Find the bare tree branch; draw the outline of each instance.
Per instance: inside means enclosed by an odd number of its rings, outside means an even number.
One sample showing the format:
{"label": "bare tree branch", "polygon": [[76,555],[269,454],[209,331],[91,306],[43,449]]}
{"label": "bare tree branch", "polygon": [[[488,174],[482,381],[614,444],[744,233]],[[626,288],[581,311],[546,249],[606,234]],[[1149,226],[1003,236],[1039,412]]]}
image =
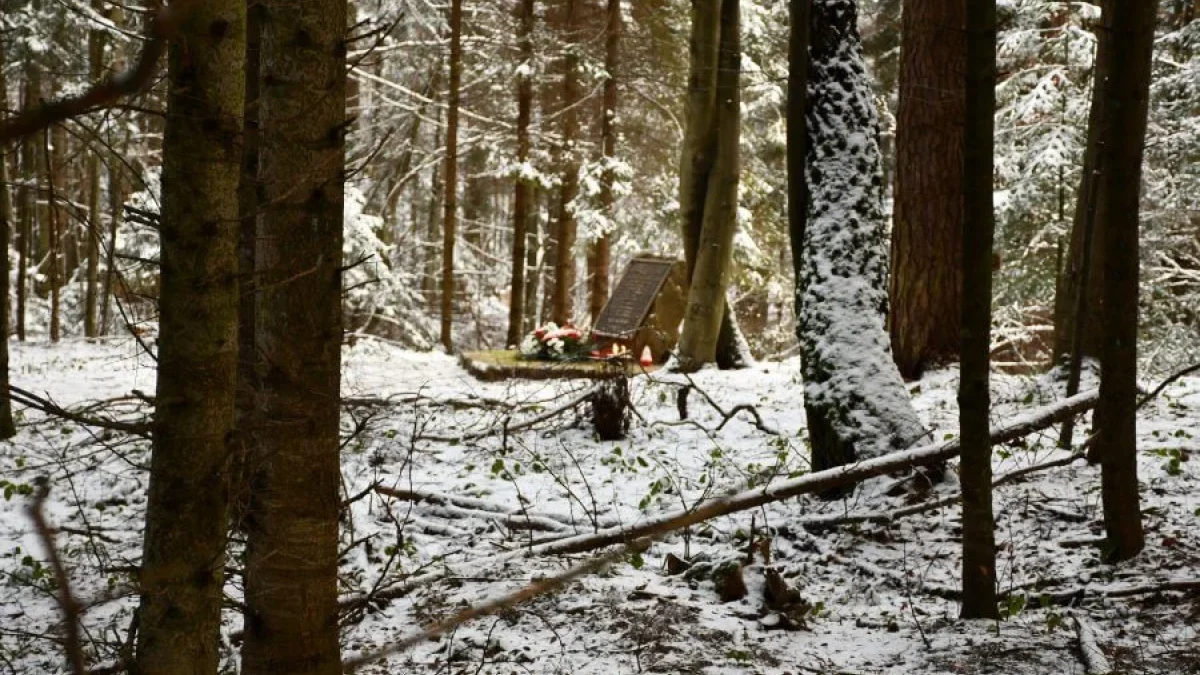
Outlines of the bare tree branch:
{"label": "bare tree branch", "polygon": [[172,36],[196,0],[176,0],[167,6],[160,7],[154,12],[147,30],[147,39],[138,60],[129,69],[111,76],[93,85],[77,96],[41,103],[0,123],[0,144],[32,134],[71,118],[113,105],[121,98],[141,91],[153,77],[159,60],[166,49],[168,39]]}
{"label": "bare tree branch", "polygon": [[29,513],[41,542],[47,553],[57,584],[57,599],[64,618],[65,630],[65,651],[73,675],[85,675],[86,670],[81,639],[79,622],[80,606],[74,597],[69,580],[55,544],[53,531],[45,518],[43,507],[49,491],[44,481],[38,488],[34,500],[29,508]]}

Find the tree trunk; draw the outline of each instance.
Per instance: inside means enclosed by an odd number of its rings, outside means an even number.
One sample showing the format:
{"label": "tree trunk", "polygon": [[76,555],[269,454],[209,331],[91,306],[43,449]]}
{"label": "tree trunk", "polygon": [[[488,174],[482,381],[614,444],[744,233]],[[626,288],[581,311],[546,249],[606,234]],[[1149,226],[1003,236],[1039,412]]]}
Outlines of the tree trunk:
{"label": "tree trunk", "polygon": [[[29,298],[29,275],[30,253],[37,223],[37,153],[34,143],[34,134],[20,139],[20,178],[23,184],[18,197],[17,207],[20,224],[19,239],[17,245],[17,339],[25,342],[25,308]],[[27,109],[37,102],[36,65],[26,64],[23,108]]]}
{"label": "tree trunk", "polygon": [[[1108,219],[1107,183],[1100,171],[1102,146],[1105,130],[1109,125],[1109,80],[1114,63],[1111,51],[1111,20],[1113,13],[1113,0],[1100,0],[1102,19],[1096,31],[1097,46],[1094,63],[1092,94],[1083,162],[1068,249],[1067,263],[1057,282],[1055,298],[1053,359],[1060,364],[1072,350],[1072,343],[1077,333],[1082,338],[1080,356],[1099,356],[1102,341],[1103,287],[1106,268],[1103,241]],[[1088,230],[1092,231],[1089,255],[1084,254]],[[1086,257],[1087,276],[1083,278]],[[1078,307],[1083,307],[1081,316]]]}
{"label": "tree trunk", "polygon": [[962,29],[965,5],[961,0],[907,0],[903,5],[896,148],[895,203],[892,229],[889,328],[893,355],[903,378],[917,378],[926,366],[951,360],[958,354],[958,336],[950,329],[959,319],[961,304],[961,238],[963,211],[962,190],[963,135],[954,132],[964,126],[964,66],[966,46]]}
{"label": "tree trunk", "polygon": [[[101,195],[100,176],[100,158],[98,152],[89,150],[87,163],[88,199],[88,225],[86,235],[86,280],[84,318],[84,332],[87,337],[99,336],[98,323],[99,264],[101,227],[100,208]],[[93,30],[89,32],[88,42],[90,77],[93,82],[99,81],[103,71],[103,63],[105,32],[100,30]],[[98,15],[102,12],[101,2],[93,0],[92,8]]]}
{"label": "tree trunk", "polygon": [[559,153],[560,171],[560,185],[555,220],[556,241],[551,309],[551,320],[560,325],[571,323],[574,313],[574,289],[576,277],[575,249],[577,226],[572,203],[578,194],[578,176],[579,166],[575,144],[579,133],[578,106],[580,98],[578,50],[582,48],[577,42],[577,24],[578,0],[565,0],[563,82],[559,114],[562,122],[562,146]]}
{"label": "tree trunk", "polygon": [[[12,237],[12,206],[9,185],[8,158],[4,148],[0,146],[0,243],[3,253],[0,257],[0,297],[4,303],[0,310],[0,363],[3,391],[0,391],[0,439],[8,439],[16,434],[8,392],[9,376],[9,339],[11,324],[10,311],[11,305],[9,241]],[[6,44],[0,41],[0,98],[7,108],[7,85],[4,73]],[[7,116],[7,112],[0,112],[0,122]]]}
{"label": "tree trunk", "polygon": [[[803,299],[800,283],[802,276],[803,251],[809,206],[808,184],[805,177],[805,163],[807,142],[806,103],[806,92],[809,75],[809,29],[811,0],[789,0],[789,52],[786,112],[786,163],[788,194],[788,217],[789,239],[794,280],[793,290],[796,316],[800,315]],[[797,322],[796,331],[798,340],[801,333]]]}
{"label": "tree trunk", "polygon": [[989,384],[992,270],[991,261],[994,231],[993,175],[996,62],[996,21],[995,0],[966,3],[965,77],[959,81],[965,86],[965,131],[957,143],[963,162],[953,183],[960,192],[951,202],[963,205],[962,217],[958,219],[961,261],[961,271],[951,283],[961,282],[961,366],[959,390],[961,459],[960,468],[963,513],[962,618],[999,618],[996,596],[995,552],[990,430],[989,426],[990,398]]}
{"label": "tree trunk", "polygon": [[517,100],[518,106],[517,135],[517,157],[518,169],[515,178],[513,218],[512,270],[507,339],[507,346],[518,346],[523,338],[526,307],[526,250],[531,210],[534,205],[532,199],[533,187],[525,175],[531,152],[530,127],[532,120],[533,92],[532,70],[534,66],[533,36],[536,0],[522,0],[520,7],[520,30],[521,70],[518,76]]}
{"label": "tree trunk", "polygon": [[[689,49],[690,57],[686,131],[680,165],[680,186],[679,191],[682,237],[690,287],[693,281],[710,186],[710,176],[718,160],[718,114],[717,105],[718,45],[721,38],[720,0],[705,0],[693,4]],[[723,296],[719,298],[721,318],[715,360],[720,368],[742,368],[749,358],[731,312]]]}
{"label": "tree trunk", "polygon": [[853,0],[813,0],[810,27],[810,66],[807,107],[808,142],[806,168],[812,206],[802,242],[800,340],[814,471],[910,446],[925,433],[891,356],[886,328],[888,247],[882,205],[881,164],[878,142],[878,119],[856,29],[857,9]]}
{"label": "tree trunk", "polygon": [[342,265],[346,100],[346,0],[299,4],[288,0],[263,0],[260,60],[262,89],[259,96],[261,213],[258,220],[256,317],[257,405],[263,428],[248,460],[252,494],[247,524],[245,641],[242,654],[244,675],[292,674],[331,675],[341,673],[337,602],[338,520],[340,506],[339,431]]}
{"label": "tree trunk", "polygon": [[100,332],[107,333],[110,329],[110,308],[116,301],[114,294],[114,284],[116,277],[115,257],[117,242],[117,235],[123,216],[122,209],[124,198],[124,183],[119,162],[112,162],[109,171],[109,201],[110,221],[108,235],[108,243],[105,253],[105,277],[101,303]]}
{"label": "tree trunk", "polygon": [[711,103],[714,107],[716,144],[714,157],[707,171],[702,220],[690,282],[686,313],[678,351],[680,370],[688,371],[715,361],[722,320],[727,311],[725,297],[732,255],[732,243],[736,225],[738,187],[740,124],[740,8],[738,0],[719,0],[719,9],[715,93]]}
{"label": "tree trunk", "polygon": [[235,140],[240,132],[243,96],[244,0],[210,0],[191,11],[170,45],[168,63],[169,90],[163,154],[161,232],[161,274],[156,411],[143,555],[137,673],[144,675],[211,675],[218,670],[226,535],[228,441],[232,432],[237,347],[237,192],[240,160]]}
{"label": "tree trunk", "polygon": [[230,485],[230,511],[233,528],[240,529],[250,501],[250,488],[246,462],[262,426],[255,403],[258,361],[256,350],[256,299],[257,293],[256,254],[260,183],[258,179],[259,159],[259,101],[261,92],[260,69],[261,39],[263,5],[257,0],[243,0],[246,5],[246,36],[242,142],[238,194],[238,325],[238,359],[236,379],[235,420],[238,447],[233,449]]}
{"label": "tree trunk", "polygon": [[452,324],[456,286],[454,276],[454,251],[457,229],[458,160],[457,155],[459,115],[462,69],[462,0],[451,0],[450,20],[450,47],[448,107],[445,145],[446,149],[445,163],[442,235],[442,256],[440,308],[441,312],[440,341],[446,352],[453,352]]}
{"label": "tree trunk", "polygon": [[[605,69],[607,76],[604,83],[601,117],[601,148],[605,165],[602,173],[599,200],[603,211],[610,224],[615,222],[614,169],[616,146],[616,121],[618,101],[618,77],[622,23],[620,0],[607,0],[605,36]],[[595,323],[607,302],[610,291],[611,233],[606,231],[592,242],[588,256],[589,279],[589,314],[591,322]]]}
{"label": "tree trunk", "polygon": [[[18,196],[18,212],[19,228],[17,241],[18,257],[18,267],[16,277],[16,331],[19,340],[23,342],[26,338],[26,310],[28,291],[28,281],[27,276],[29,264],[31,241],[35,227],[36,209],[36,183],[37,179],[34,142],[34,135],[28,135],[21,139],[19,149],[22,183]],[[31,103],[36,103],[36,93],[30,73],[32,66],[28,66],[26,72],[23,96],[23,108],[28,109]]]}
{"label": "tree trunk", "polygon": [[1101,288],[1103,301],[1100,398],[1095,415],[1098,434],[1096,446],[1102,465],[1102,497],[1107,544],[1105,557],[1111,561],[1123,561],[1135,557],[1145,545],[1138,489],[1136,430],[1138,296],[1139,286],[1139,198],[1147,119],[1157,1],[1136,2],[1114,2],[1111,25],[1111,74],[1107,90],[1109,123],[1104,125],[1103,160],[1105,189],[1109,206],[1108,219],[1100,232],[1107,268]]}
{"label": "tree trunk", "polygon": [[43,130],[43,157],[47,190],[47,220],[43,223],[47,236],[47,251],[46,266],[50,297],[49,336],[51,342],[58,342],[60,338],[60,273],[61,257],[59,211],[55,185],[55,163],[51,150],[51,127]]}

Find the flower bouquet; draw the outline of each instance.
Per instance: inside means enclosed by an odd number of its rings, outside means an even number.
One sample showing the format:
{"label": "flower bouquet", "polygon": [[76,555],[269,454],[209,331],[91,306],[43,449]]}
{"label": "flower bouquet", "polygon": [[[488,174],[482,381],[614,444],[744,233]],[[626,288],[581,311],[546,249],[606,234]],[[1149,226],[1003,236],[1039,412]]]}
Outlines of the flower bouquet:
{"label": "flower bouquet", "polygon": [[521,358],[531,360],[566,361],[587,359],[590,349],[586,334],[569,324],[560,327],[552,322],[539,327],[524,338],[519,346]]}

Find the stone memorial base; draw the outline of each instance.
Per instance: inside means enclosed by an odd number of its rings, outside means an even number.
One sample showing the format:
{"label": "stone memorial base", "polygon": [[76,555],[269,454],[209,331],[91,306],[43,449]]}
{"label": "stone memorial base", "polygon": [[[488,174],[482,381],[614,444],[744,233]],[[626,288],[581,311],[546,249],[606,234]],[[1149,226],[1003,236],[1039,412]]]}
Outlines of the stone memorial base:
{"label": "stone memorial base", "polygon": [[659,366],[643,367],[633,360],[618,363],[593,360],[562,362],[527,360],[521,359],[516,350],[492,350],[488,351],[465,352],[460,357],[460,362],[464,369],[479,380],[491,382],[514,378],[527,379],[607,379],[623,375],[627,377],[656,371]]}

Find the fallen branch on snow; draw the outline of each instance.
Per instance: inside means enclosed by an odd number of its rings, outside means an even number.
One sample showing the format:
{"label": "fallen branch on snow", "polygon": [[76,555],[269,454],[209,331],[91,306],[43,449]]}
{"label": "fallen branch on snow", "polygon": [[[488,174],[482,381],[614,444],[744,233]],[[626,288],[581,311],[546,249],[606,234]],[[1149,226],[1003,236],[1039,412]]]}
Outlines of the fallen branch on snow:
{"label": "fallen branch on snow", "polygon": [[[702,522],[803,494],[822,492],[833,488],[853,485],[873,477],[941,462],[958,454],[961,448],[957,439],[946,441],[805,475],[798,478],[702,502],[690,509],[667,513],[630,526],[603,529],[596,533],[547,542],[476,561],[475,567],[535,556],[582,553],[651,536],[660,536]],[[1098,392],[1093,390],[1047,406],[994,429],[991,435],[991,444],[1005,443],[1046,428],[1093,407],[1098,399]],[[415,575],[376,597],[376,601],[384,601],[403,596],[415,588],[454,574],[447,566],[437,571]]]}
{"label": "fallen branch on snow", "polygon": [[419,506],[428,505],[425,510],[430,514],[449,518],[477,518],[498,522],[511,529],[516,529],[549,532],[569,532],[569,525],[550,518],[522,513],[509,513],[489,508],[480,508],[483,504],[466,505],[461,502],[477,502],[464,498],[457,498],[390,488],[382,485],[376,485],[374,491],[378,494],[411,502]]}
{"label": "fallen branch on snow", "polygon": [[539,424],[571,410],[591,399],[597,388],[592,388],[561,405],[529,419],[513,424],[495,426],[485,430],[455,435],[420,435],[418,440],[424,440],[453,443],[476,440],[499,434],[516,432]]}
{"label": "fallen branch on snow", "polygon": [[57,417],[88,426],[137,435],[146,438],[150,438],[151,428],[150,423],[132,423],[83,415],[69,410],[58,405],[48,399],[16,386],[10,384],[8,388],[9,396],[12,401],[24,406],[37,410],[51,416]]}
{"label": "fallen branch on snow", "polygon": [[1106,656],[1099,646],[1096,637],[1094,628],[1088,620],[1077,613],[1073,613],[1072,617],[1074,621],[1076,633],[1079,643],[1082,661],[1085,667],[1085,672],[1089,675],[1104,675],[1112,672],[1113,670]]}

